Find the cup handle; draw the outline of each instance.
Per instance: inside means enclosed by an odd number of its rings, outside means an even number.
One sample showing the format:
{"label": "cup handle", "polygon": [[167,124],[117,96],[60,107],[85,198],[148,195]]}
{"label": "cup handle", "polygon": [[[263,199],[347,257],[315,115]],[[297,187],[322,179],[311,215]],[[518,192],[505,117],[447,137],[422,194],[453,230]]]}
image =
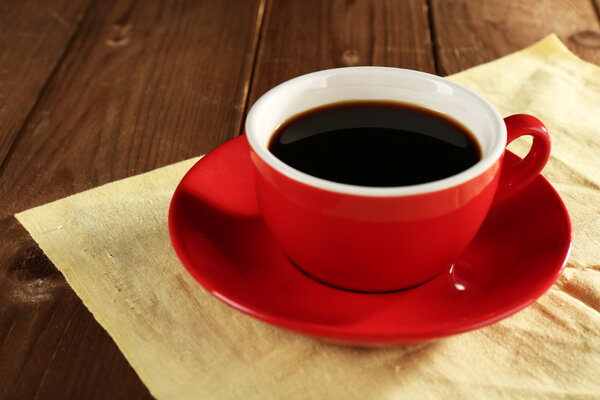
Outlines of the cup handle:
{"label": "cup handle", "polygon": [[516,193],[532,181],[541,171],[549,159],[551,146],[550,138],[546,127],[540,120],[532,116],[524,114],[515,114],[504,119],[507,129],[507,145],[517,138],[525,135],[529,135],[533,137],[533,142],[530,150],[524,159],[522,159],[512,171],[506,175],[502,175],[499,184],[494,201],[496,203],[503,201]]}

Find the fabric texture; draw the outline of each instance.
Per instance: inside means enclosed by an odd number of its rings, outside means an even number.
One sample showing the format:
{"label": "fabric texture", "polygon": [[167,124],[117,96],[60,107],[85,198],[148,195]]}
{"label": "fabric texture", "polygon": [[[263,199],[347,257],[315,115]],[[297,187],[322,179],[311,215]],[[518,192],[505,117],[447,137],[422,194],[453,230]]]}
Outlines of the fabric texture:
{"label": "fabric texture", "polygon": [[[515,113],[529,113],[543,120],[550,130],[553,145],[551,158],[543,173],[562,197],[570,213],[575,236],[568,266],[557,283],[533,305],[509,318],[485,328],[419,346],[378,349],[363,349],[330,345],[274,327],[233,310],[205,291],[184,269],[171,247],[167,225],[168,205],[177,183],[198,158],[174,164],[145,174],[114,182],[16,215],[100,323],[107,330],[152,394],[159,399],[394,399],[517,399],[600,398],[600,67],[582,61],[568,51],[554,34],[527,49],[449,77],[483,95],[505,116]],[[523,156],[529,144],[521,139],[508,148]]]}

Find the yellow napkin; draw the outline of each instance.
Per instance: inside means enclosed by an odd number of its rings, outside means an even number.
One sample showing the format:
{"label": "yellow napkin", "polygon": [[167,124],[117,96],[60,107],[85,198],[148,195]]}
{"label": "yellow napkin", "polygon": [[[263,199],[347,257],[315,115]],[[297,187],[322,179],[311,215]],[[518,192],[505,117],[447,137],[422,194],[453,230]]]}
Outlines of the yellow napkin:
{"label": "yellow napkin", "polygon": [[[179,180],[197,159],[190,160],[109,184],[16,215],[113,339],[154,396],[161,399],[414,399],[472,398],[476,399],[587,398],[600,396],[600,196],[600,68],[574,57],[553,34],[527,49],[450,77],[484,95],[505,115],[520,112],[535,114],[548,125],[553,143],[552,158],[543,173],[560,193],[571,213],[575,237],[569,265],[557,284],[536,303],[508,319],[488,327],[423,346],[385,349],[357,349],[326,344],[267,325],[229,308],[203,290],[186,272],[171,249],[167,228],[167,215],[170,198]],[[515,147],[521,155],[526,145],[519,143]]]}

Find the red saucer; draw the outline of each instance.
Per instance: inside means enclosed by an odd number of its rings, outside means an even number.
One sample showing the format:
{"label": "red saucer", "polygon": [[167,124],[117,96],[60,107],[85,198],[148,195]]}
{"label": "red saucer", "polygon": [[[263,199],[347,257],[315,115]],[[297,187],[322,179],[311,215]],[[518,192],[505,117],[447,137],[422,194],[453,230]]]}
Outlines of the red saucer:
{"label": "red saucer", "polygon": [[[541,176],[521,192],[493,208],[473,242],[451,269],[415,288],[383,294],[369,294],[340,290],[320,283],[306,276],[289,261],[271,237],[261,220],[254,193],[253,178],[246,138],[242,136],[226,143],[201,159],[184,177],[173,196],[169,216],[169,226],[172,243],[179,257],[192,276],[205,288],[218,298],[234,308],[272,324],[334,342],[361,345],[393,345],[418,343],[478,328],[498,321],[526,307],[549,289],[562,272],[570,250],[572,234],[568,213],[559,196],[548,182]],[[521,159],[507,151],[503,169],[508,170]]]}

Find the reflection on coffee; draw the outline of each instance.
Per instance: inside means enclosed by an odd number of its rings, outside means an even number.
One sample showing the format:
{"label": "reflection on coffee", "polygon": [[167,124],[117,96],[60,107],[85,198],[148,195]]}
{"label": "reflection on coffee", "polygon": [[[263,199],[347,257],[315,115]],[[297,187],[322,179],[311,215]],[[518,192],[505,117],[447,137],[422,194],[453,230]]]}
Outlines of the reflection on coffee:
{"label": "reflection on coffee", "polygon": [[281,125],[272,136],[268,148],[280,160],[298,170],[316,177],[340,183],[373,187],[388,187],[412,185],[439,180],[456,174],[471,167],[481,159],[481,151],[479,145],[471,133],[459,123],[441,114],[412,105],[383,101],[350,101],[322,106],[295,116]]}

